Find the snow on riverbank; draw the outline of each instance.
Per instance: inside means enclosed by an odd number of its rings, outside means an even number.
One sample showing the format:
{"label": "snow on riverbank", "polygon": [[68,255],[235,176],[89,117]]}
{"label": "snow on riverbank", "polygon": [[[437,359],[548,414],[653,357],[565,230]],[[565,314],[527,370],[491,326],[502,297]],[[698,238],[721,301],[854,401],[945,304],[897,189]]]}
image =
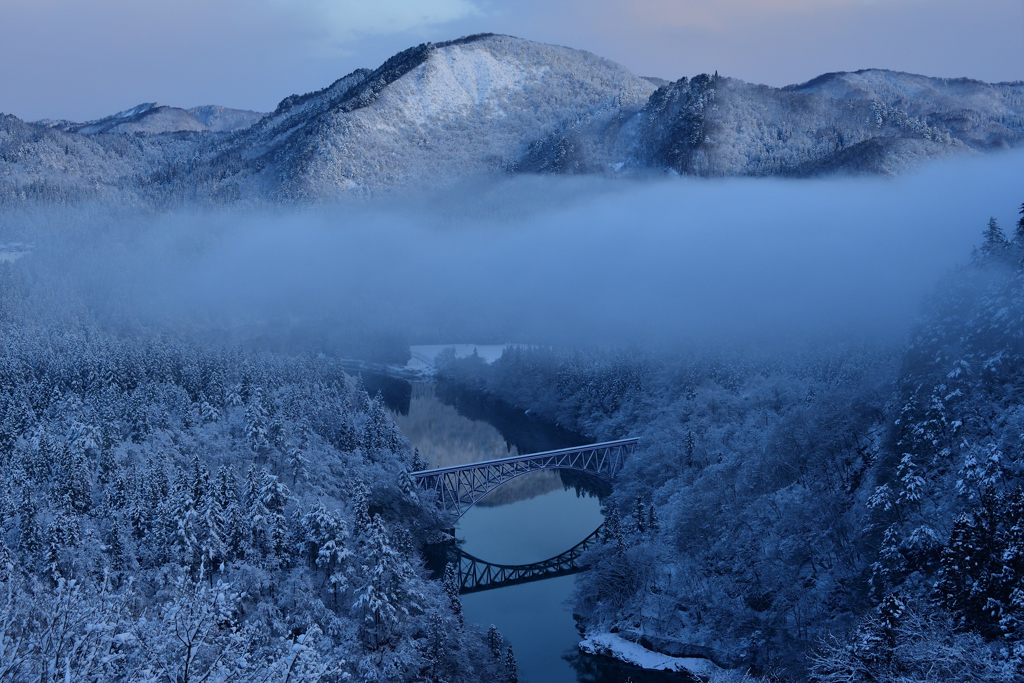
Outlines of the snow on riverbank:
{"label": "snow on riverbank", "polygon": [[629,664],[650,670],[685,672],[701,675],[709,675],[720,668],[707,659],[690,657],[686,658],[674,657],[649,650],[636,643],[631,642],[615,634],[607,633],[599,633],[590,636],[580,642],[579,647],[582,652],[589,654],[607,656]]}
{"label": "snow on riverbank", "polygon": [[476,354],[489,364],[499,359],[507,348],[515,346],[525,348],[532,345],[514,344],[491,344],[487,345],[469,344],[439,344],[437,345],[416,345],[410,346],[410,352],[411,358],[408,362],[406,368],[414,370],[429,370],[433,368],[439,354],[444,351],[450,349],[454,350],[456,358],[464,358]]}
{"label": "snow on riverbank", "polygon": [[11,243],[9,244],[0,244],[0,262],[13,262],[31,252],[33,247],[22,243]]}

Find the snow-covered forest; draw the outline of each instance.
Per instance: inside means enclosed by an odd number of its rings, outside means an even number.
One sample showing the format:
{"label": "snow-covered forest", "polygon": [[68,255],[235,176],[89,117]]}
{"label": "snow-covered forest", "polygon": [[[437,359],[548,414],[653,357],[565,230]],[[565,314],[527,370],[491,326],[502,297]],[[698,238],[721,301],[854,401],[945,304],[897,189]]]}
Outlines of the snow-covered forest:
{"label": "snow-covered forest", "polygon": [[453,525],[413,484],[408,472],[420,465],[380,403],[332,360],[312,355],[286,356],[123,332],[74,303],[74,291],[56,286],[32,260],[0,261],[0,584],[0,681],[146,681],[169,683],[196,681],[514,681],[515,657],[496,631],[486,634],[463,622],[456,583],[428,581],[419,550]]}
{"label": "snow-covered forest", "polygon": [[447,380],[496,396],[599,440],[638,435],[642,441],[607,501],[604,543],[587,552],[592,569],[578,579],[574,610],[587,633],[611,632],[669,655],[706,657],[726,668],[787,680],[831,682],[904,681],[1011,681],[1024,677],[1024,475],[1020,453],[1024,431],[1024,205],[1021,221],[1008,237],[993,218],[968,262],[947,275],[928,297],[907,340],[896,345],[829,340],[755,352],[741,348],[665,353],[541,348],[512,350],[491,366],[473,358],[450,362],[442,371]]}

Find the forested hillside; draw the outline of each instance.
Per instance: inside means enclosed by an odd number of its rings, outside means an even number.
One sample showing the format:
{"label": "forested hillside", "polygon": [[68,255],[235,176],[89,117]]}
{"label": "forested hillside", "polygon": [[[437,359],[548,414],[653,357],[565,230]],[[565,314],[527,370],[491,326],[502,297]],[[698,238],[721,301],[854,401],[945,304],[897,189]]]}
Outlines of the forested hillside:
{"label": "forested hillside", "polygon": [[380,404],[330,359],[308,355],[289,357],[153,336],[94,317],[73,293],[47,278],[44,255],[25,260],[0,263],[0,586],[0,680],[7,682],[90,681],[448,681],[505,680],[515,658],[494,632],[488,639],[462,621],[457,584],[427,580],[419,548],[453,525],[412,483],[413,453]]}
{"label": "forested hillside", "polygon": [[605,541],[587,555],[593,569],[580,576],[576,600],[578,619],[589,634],[610,631],[667,654],[708,657],[720,665],[793,680],[837,681],[1010,681],[1024,678],[1024,480],[1021,465],[1024,413],[1021,408],[1024,366],[1024,218],[1010,239],[992,220],[970,262],[948,275],[927,300],[908,340],[898,347],[829,342],[757,353],[746,350],[666,354],[518,349],[490,366],[469,359],[448,364],[445,378],[497,396],[599,439],[639,436],[642,445],[623,471],[608,502]]}

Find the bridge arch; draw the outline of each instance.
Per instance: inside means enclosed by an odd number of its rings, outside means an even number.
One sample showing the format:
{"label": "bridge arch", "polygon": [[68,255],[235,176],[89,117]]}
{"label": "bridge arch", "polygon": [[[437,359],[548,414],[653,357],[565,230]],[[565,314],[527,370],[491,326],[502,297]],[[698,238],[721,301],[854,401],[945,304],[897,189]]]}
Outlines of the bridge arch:
{"label": "bridge arch", "polygon": [[490,492],[515,478],[531,472],[554,469],[567,469],[587,473],[609,482],[613,480],[621,469],[627,457],[633,453],[638,440],[634,438],[592,444],[579,447],[542,452],[417,472],[412,475],[423,489],[435,491],[442,506],[446,509],[457,512],[459,517]]}

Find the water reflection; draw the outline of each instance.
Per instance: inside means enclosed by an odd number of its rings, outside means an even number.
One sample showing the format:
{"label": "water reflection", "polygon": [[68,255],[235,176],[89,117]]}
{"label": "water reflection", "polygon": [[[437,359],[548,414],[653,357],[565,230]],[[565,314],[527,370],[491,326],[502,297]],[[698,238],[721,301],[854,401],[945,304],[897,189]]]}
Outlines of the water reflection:
{"label": "water reflection", "polygon": [[582,556],[586,551],[598,543],[604,529],[603,525],[571,548],[553,557],[537,562],[525,564],[500,564],[477,558],[461,548],[456,549],[455,558],[459,568],[458,573],[461,594],[483,591],[575,574],[585,570]]}
{"label": "water reflection", "polygon": [[[484,626],[493,623],[514,646],[521,680],[531,683],[574,683],[577,675],[562,657],[578,648],[579,635],[567,601],[573,593],[573,576],[568,576],[463,596],[464,611],[469,620]],[[496,507],[473,507],[461,518],[457,533],[463,549],[476,557],[500,564],[525,564],[550,558],[573,546],[592,532],[602,521],[599,500],[593,497],[577,497],[573,492],[560,489],[522,501]],[[520,479],[527,480],[536,475],[526,475]]]}
{"label": "water reflection", "polygon": [[[444,467],[507,457],[534,451],[521,449],[514,443],[510,443],[505,434],[489,422],[468,417],[461,412],[469,401],[463,400],[462,408],[442,401],[434,383],[413,384],[405,415],[394,411],[392,416],[400,430],[420,452],[420,457],[431,467]],[[547,470],[536,477],[516,479],[496,490],[478,504],[486,506],[502,505],[563,488],[562,480],[557,472]]]}

